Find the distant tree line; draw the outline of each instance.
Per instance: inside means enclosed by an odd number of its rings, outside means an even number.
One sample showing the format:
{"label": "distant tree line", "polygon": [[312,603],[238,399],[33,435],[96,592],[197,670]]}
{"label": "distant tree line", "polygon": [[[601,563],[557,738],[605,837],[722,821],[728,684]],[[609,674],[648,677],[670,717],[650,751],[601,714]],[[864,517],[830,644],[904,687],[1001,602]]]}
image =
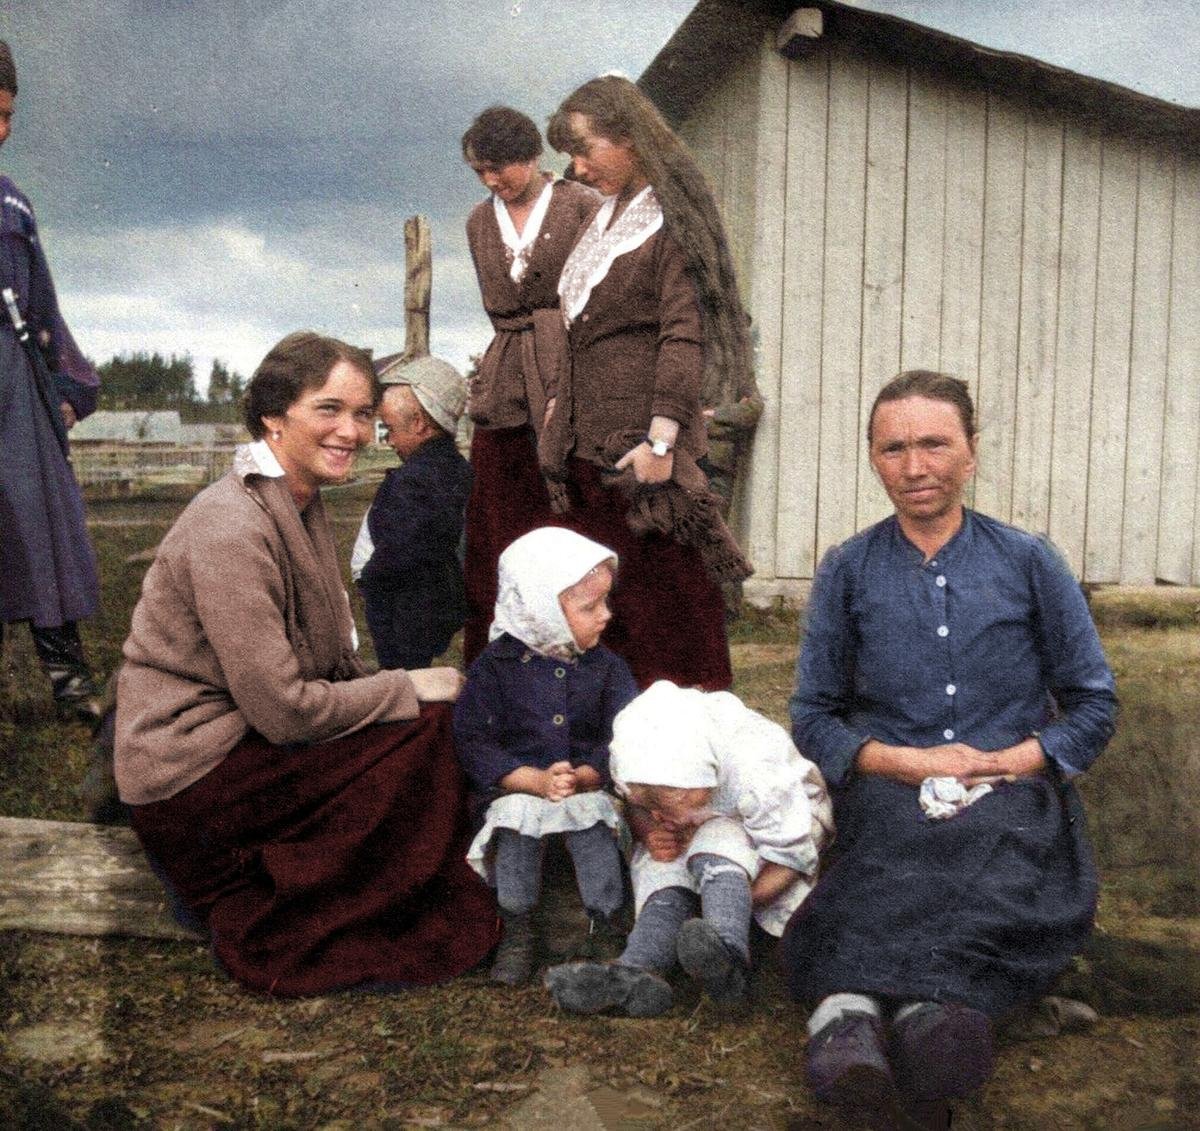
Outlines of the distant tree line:
{"label": "distant tree line", "polygon": [[157,352],[136,351],[129,354],[119,354],[97,367],[100,378],[99,407],[103,409],[143,411],[165,409],[177,409],[185,422],[240,421],[239,403],[245,386],[245,379],[219,359],[213,359],[206,396],[201,396],[196,388],[193,362],[189,355],[172,355],[168,358]]}

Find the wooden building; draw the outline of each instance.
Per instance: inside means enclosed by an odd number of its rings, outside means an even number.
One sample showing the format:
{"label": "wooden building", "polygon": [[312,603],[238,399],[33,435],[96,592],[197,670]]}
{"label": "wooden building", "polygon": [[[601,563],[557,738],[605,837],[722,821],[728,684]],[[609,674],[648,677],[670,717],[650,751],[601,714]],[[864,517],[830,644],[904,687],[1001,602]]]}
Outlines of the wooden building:
{"label": "wooden building", "polygon": [[738,531],[758,570],[747,591],[752,598],[803,593],[824,550],[889,512],[866,458],[865,416],[878,386],[904,368],[938,368],[970,381],[982,424],[974,503],[981,511],[1050,535],[1085,582],[1200,585],[1200,113],[1017,55],[996,52],[908,22],[837,3],[792,4],[702,0],[639,81],[689,143],[708,174],[727,220],[744,293],[755,323],[759,382],[767,402],[739,505]]}

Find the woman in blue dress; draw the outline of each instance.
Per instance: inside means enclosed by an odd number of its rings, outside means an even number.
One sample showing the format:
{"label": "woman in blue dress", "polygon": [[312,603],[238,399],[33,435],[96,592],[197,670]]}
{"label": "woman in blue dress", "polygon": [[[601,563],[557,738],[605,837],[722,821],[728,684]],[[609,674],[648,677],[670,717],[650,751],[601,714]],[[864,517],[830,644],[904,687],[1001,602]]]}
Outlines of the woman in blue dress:
{"label": "woman in blue dress", "polygon": [[982,1086],[993,1070],[992,1023],[1011,1009],[1044,994],[1091,932],[1098,882],[1072,778],[1088,768],[1114,732],[1115,686],[1079,584],[1048,541],[963,507],[963,489],[975,470],[975,414],[965,382],[942,374],[912,370],[884,386],[872,409],[867,436],[871,460],[896,513],[826,554],[814,582],[791,708],[794,741],[819,767],[833,792],[837,842],[818,886],[789,925],[784,951],[793,995],[811,1006],[806,1072],[817,1098],[848,1105],[941,1104]]}
{"label": "woman in blue dress", "polygon": [[[54,288],[29,201],[8,177],[0,175],[0,289],[12,291],[16,314],[29,338],[22,343],[9,305],[0,306],[0,532],[0,626],[22,621],[29,623],[39,659],[50,680],[54,700],[62,716],[95,717],[95,688],[78,633],[77,622],[97,612],[99,593],[95,557],[86,532],[82,498],[69,462],[67,431],[95,408],[99,378],[77,347],[59,311]],[[10,47],[0,40],[0,145],[9,135],[18,85]]]}

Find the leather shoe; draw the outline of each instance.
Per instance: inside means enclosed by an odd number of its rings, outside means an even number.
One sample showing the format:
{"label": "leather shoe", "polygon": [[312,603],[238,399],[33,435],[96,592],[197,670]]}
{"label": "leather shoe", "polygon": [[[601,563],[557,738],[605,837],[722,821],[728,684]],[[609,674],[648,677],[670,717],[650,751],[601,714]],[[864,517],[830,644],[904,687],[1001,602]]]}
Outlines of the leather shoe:
{"label": "leather shoe", "polygon": [[923,1005],[892,1025],[892,1056],[898,1082],[907,1096],[918,1103],[966,1097],[983,1085],[991,1076],[994,1066],[993,1034],[991,1020],[980,1011],[957,1004],[931,1002]]}
{"label": "leather shoe", "polygon": [[892,1108],[895,1098],[893,1078],[885,1051],[883,1029],[879,1017],[861,1011],[848,1011],[830,1022],[809,1039],[806,1050],[806,1073],[809,1084],[817,1099],[842,1106],[877,1111]]}

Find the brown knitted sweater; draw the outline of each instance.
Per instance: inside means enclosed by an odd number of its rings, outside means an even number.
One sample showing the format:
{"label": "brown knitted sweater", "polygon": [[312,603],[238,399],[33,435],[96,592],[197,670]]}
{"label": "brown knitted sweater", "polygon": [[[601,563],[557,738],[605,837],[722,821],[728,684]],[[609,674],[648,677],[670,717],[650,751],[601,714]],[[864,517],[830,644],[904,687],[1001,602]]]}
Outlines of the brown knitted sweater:
{"label": "brown knitted sweater", "polygon": [[118,684],[115,771],[122,800],[139,805],[175,795],[213,769],[250,730],[278,745],[317,742],[346,735],[369,724],[417,717],[420,708],[408,674],[393,669],[369,675],[353,651],[351,615],[328,522],[319,495],[300,514],[283,479],[254,474],[243,464],[195,497],[167,534],[146,576],[127,640]]}

